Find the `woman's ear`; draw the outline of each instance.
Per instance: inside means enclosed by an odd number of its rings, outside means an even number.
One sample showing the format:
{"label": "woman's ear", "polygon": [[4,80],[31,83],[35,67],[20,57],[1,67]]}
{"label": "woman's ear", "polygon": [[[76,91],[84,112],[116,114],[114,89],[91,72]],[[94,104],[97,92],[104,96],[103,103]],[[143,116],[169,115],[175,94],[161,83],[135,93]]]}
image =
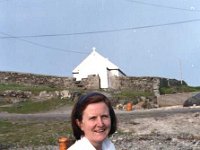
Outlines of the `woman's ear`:
{"label": "woman's ear", "polygon": [[82,129],[81,120],[80,122],[77,118],[76,121],[76,123],[79,127],[82,131]]}

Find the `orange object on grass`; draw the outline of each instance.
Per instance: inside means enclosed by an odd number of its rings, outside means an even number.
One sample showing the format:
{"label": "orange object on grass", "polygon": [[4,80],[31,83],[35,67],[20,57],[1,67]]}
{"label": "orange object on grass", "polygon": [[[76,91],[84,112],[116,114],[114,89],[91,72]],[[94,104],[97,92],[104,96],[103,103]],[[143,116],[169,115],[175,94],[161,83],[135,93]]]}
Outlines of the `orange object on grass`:
{"label": "orange object on grass", "polygon": [[129,101],[126,105],[126,109],[127,111],[131,111],[133,106],[132,105],[131,101],[130,103]]}

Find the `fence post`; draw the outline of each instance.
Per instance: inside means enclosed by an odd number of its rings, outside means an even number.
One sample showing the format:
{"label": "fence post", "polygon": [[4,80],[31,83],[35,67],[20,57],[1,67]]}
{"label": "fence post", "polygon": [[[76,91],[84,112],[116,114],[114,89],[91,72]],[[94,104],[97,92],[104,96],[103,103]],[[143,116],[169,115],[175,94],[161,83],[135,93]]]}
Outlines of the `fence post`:
{"label": "fence post", "polygon": [[59,145],[59,150],[67,150],[69,142],[69,139],[66,137],[61,137],[58,139]]}

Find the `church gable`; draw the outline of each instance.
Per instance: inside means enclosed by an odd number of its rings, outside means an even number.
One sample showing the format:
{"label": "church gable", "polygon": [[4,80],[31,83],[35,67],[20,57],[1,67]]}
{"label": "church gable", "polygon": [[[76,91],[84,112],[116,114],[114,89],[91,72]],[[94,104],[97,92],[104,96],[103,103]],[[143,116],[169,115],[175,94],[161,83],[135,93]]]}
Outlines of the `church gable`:
{"label": "church gable", "polygon": [[[108,75],[115,75],[117,76],[122,75],[120,70],[116,65],[111,62],[106,58],[101,55],[93,48],[93,50],[72,72],[74,77],[77,79],[75,80],[80,80],[89,76],[87,75],[97,75],[100,77],[101,87],[103,88],[107,88],[108,86],[108,77],[109,79]],[[108,73],[109,71],[113,72],[112,74]],[[113,73],[116,72],[118,73]],[[114,70],[116,71],[113,71]]]}

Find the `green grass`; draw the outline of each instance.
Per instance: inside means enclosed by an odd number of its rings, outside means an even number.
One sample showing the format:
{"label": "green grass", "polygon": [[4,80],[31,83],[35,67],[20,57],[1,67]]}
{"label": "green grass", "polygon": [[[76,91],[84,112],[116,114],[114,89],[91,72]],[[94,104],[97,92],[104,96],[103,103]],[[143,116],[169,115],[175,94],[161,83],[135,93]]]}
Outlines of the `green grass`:
{"label": "green grass", "polygon": [[[0,120],[0,148],[8,149],[10,147],[22,147],[29,146],[52,145],[58,145],[58,138],[61,136],[69,136],[72,134],[70,122],[68,121],[42,121],[44,122],[22,120],[14,121]],[[0,112],[19,113],[27,114],[28,113],[33,113],[46,112],[50,110],[54,110],[63,106],[68,105],[70,106],[74,104],[68,99],[61,99],[58,98],[54,99],[40,101],[36,101],[29,99],[24,99],[24,101],[12,104],[6,105],[9,104],[1,100],[0,108]],[[34,86],[14,84],[0,84],[0,93],[7,90],[20,91],[29,91],[33,94],[38,94],[42,91],[48,91],[46,92],[62,90],[61,89],[45,86]]]}
{"label": "green grass", "polygon": [[[54,98],[54,99],[39,101],[34,101],[30,99],[25,99],[20,102],[12,104],[11,104],[2,99],[1,101],[0,99],[0,112],[4,112],[3,111],[11,113],[24,113],[22,114],[29,113],[44,112],[66,105],[72,105],[72,104],[69,99],[64,99]],[[0,92],[7,91],[5,90],[22,91],[30,91],[34,96],[34,94],[38,95],[41,91],[45,91],[49,92],[54,91],[52,92],[62,90],[60,89],[42,85],[36,86],[37,85],[31,86],[31,85],[13,84],[5,84],[1,83],[0,86]],[[8,103],[11,106],[9,107],[8,108]]]}
{"label": "green grass", "polygon": [[39,86],[34,85],[34,86],[29,85],[13,84],[5,84],[1,83],[0,86],[0,92],[8,90],[21,91],[29,91],[33,93],[33,94],[37,94],[42,91],[46,91],[49,92],[51,91],[62,90],[60,89],[48,86],[41,85]]}
{"label": "green grass", "polygon": [[200,91],[200,87],[194,87],[183,85],[184,86],[170,87],[164,87],[160,88],[160,93],[163,94],[171,94],[176,93],[191,92],[196,92]]}
{"label": "green grass", "polygon": [[119,93],[114,96],[116,96],[122,98],[135,98],[139,96],[151,96],[154,94],[149,92],[144,92],[130,91],[126,90],[128,91],[122,91]]}
{"label": "green grass", "polygon": [[1,120],[0,123],[0,142],[2,147],[2,145],[5,147],[15,146],[22,147],[26,146],[53,145],[57,145],[58,143],[58,138],[61,136],[68,136],[68,137],[72,135],[72,132],[70,122],[66,121],[47,121],[43,122],[29,121],[9,121]]}
{"label": "green grass", "polygon": [[114,95],[115,98],[122,100],[134,102],[132,103],[135,104],[138,102],[137,99],[138,97],[143,96],[148,97],[149,96],[153,96],[153,93],[148,92],[144,92],[132,91],[127,90],[125,91],[121,91],[121,92]]}
{"label": "green grass", "polygon": [[51,99],[49,100],[41,101],[37,102],[34,102],[30,100],[23,102],[21,102],[11,105],[11,107],[2,107],[1,105],[0,110],[0,112],[18,113],[26,114],[27,113],[33,113],[44,112],[55,109],[61,107],[65,105],[72,105],[73,103],[66,99],[60,100],[62,99]]}

